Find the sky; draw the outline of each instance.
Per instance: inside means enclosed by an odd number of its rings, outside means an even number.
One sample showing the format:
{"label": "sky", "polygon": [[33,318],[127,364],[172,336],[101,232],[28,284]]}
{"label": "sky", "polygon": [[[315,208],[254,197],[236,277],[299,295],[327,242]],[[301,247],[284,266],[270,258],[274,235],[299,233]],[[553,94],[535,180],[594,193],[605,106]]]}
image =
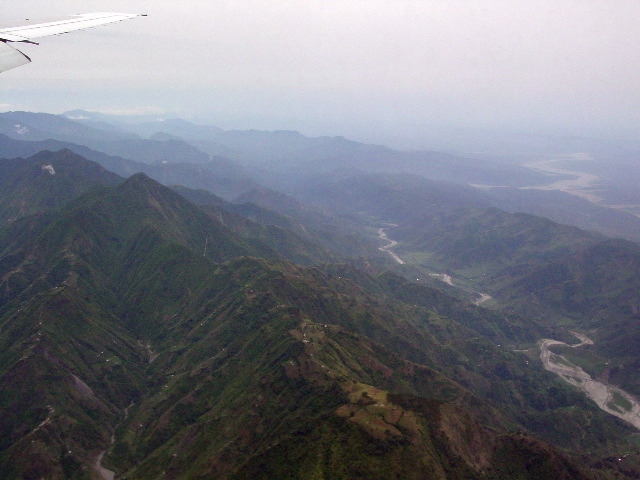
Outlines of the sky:
{"label": "sky", "polygon": [[0,74],[0,111],[25,110],[59,113],[74,108],[122,114],[146,113],[181,117],[226,128],[291,129],[310,135],[342,135],[356,139],[383,142],[402,139],[418,143],[434,127],[606,137],[639,137],[640,128],[640,2],[636,0],[419,0],[168,0],[58,0],[54,2],[25,0],[0,3],[0,23],[98,11],[145,13],[149,16],[57,37],[42,38],[39,45],[20,46],[34,63]]}

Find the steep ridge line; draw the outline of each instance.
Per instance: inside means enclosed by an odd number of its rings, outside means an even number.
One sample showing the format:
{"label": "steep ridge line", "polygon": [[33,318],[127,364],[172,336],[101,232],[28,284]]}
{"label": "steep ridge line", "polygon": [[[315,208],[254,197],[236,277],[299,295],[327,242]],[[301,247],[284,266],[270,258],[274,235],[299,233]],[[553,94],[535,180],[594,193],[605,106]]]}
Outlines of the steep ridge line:
{"label": "steep ridge line", "polygon": [[593,400],[600,409],[629,423],[640,430],[640,402],[633,396],[620,388],[595,380],[581,368],[567,360],[564,356],[552,352],[548,349],[554,345],[563,345],[575,348],[595,343],[589,338],[581,333],[571,332],[581,342],[575,345],[569,345],[564,342],[552,339],[543,339],[539,341],[540,351],[540,357],[545,369],[556,374],[566,382],[577,387]]}

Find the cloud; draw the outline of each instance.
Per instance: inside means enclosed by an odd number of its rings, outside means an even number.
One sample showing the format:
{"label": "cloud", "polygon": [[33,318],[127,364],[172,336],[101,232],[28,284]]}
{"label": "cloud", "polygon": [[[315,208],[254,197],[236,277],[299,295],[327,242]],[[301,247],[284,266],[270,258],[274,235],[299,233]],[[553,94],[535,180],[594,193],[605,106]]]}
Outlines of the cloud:
{"label": "cloud", "polygon": [[166,110],[160,107],[154,106],[142,106],[138,107],[114,108],[109,108],[93,110],[96,112],[109,115],[124,116],[156,115],[166,114],[168,112]]}

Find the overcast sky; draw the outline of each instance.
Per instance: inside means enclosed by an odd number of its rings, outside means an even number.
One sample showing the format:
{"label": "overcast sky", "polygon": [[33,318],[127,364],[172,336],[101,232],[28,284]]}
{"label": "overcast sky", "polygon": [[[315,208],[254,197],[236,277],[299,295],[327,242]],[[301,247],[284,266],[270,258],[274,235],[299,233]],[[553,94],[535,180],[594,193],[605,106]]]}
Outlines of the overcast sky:
{"label": "overcast sky", "polygon": [[147,17],[57,37],[41,38],[41,44],[21,47],[34,63],[0,74],[0,109],[58,112],[74,108],[104,111],[166,113],[228,128],[296,129],[310,135],[341,135],[368,140],[400,137],[417,138],[432,125],[549,133],[610,136],[640,134],[640,2],[636,0],[504,0],[295,0],[168,0],[58,0],[54,2],[25,0],[1,3],[0,22],[99,11],[147,13]]}

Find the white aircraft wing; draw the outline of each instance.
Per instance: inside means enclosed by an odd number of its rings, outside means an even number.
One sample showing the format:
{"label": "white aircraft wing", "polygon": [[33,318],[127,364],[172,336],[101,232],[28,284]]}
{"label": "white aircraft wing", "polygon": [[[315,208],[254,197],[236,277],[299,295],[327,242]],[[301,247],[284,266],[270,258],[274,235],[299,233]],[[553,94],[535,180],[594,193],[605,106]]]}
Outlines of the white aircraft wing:
{"label": "white aircraft wing", "polygon": [[30,59],[20,51],[8,45],[7,42],[17,42],[36,43],[32,40],[42,37],[61,34],[138,17],[143,15],[136,14],[114,13],[88,13],[55,20],[28,23],[16,26],[0,27],[0,72],[28,63]]}
{"label": "white aircraft wing", "polygon": [[31,61],[28,57],[18,50],[12,47],[5,43],[0,42],[0,72],[26,64]]}

